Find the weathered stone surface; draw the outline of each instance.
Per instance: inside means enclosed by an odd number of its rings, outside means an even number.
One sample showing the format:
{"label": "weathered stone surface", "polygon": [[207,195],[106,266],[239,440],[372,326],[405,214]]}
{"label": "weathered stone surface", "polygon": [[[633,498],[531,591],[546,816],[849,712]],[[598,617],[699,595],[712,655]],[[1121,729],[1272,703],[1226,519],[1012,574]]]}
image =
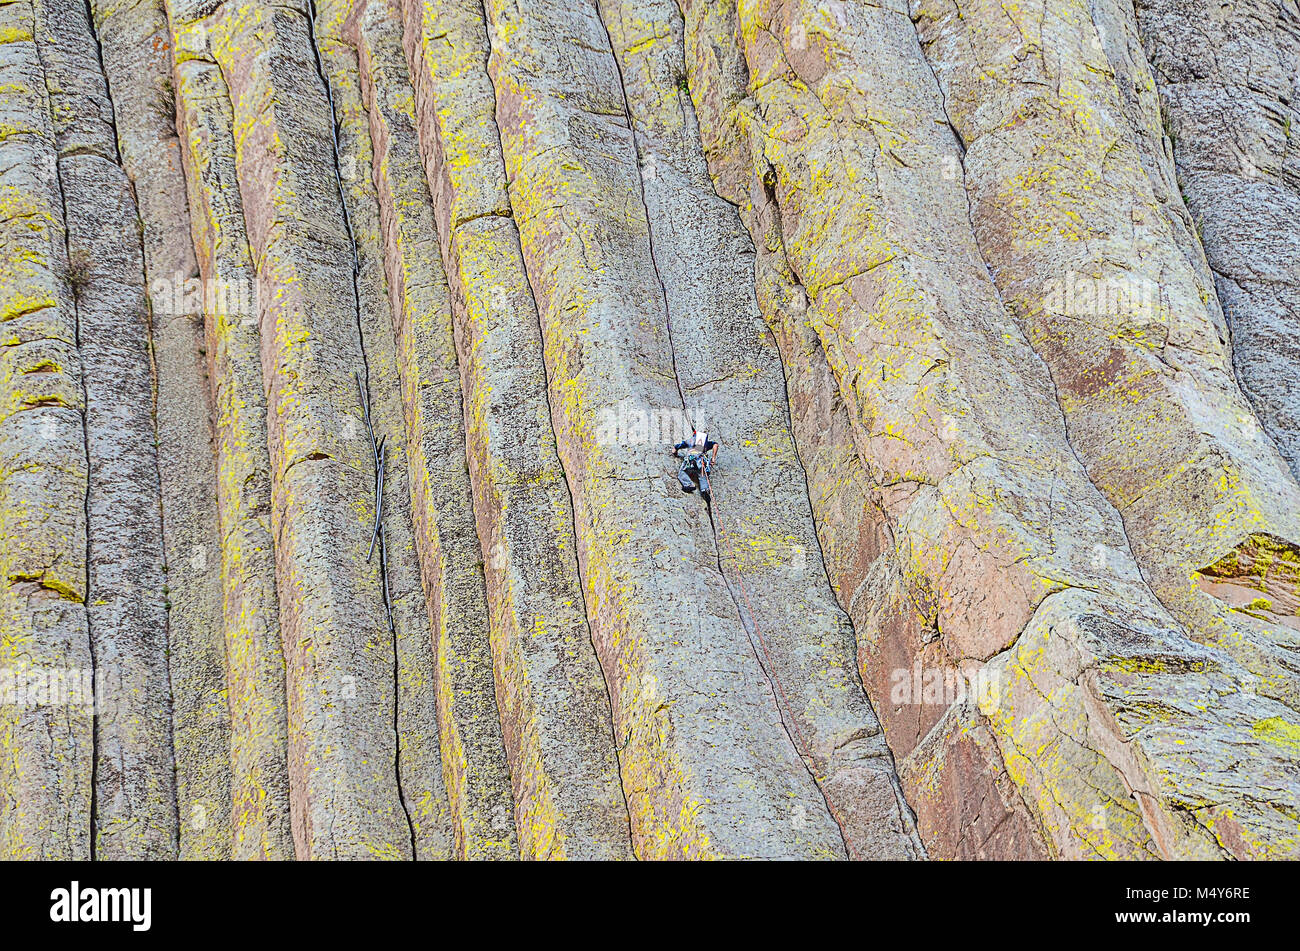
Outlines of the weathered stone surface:
{"label": "weathered stone surface", "polygon": [[[76,304],[70,284],[51,102],[36,39],[37,19],[33,3],[16,2],[0,6],[0,80],[6,91],[0,101],[0,347],[0,651],[0,793],[0,854],[7,859],[87,859],[92,853],[93,705],[83,691],[94,670],[86,609],[87,583],[85,396],[77,340]],[[48,694],[19,698],[19,686],[45,687],[55,673],[76,677],[77,703],[48,704]]]}
{"label": "weathered stone surface", "polygon": [[1300,477],[1300,231],[1300,128],[1296,128],[1300,72],[1300,13],[1291,5],[1260,0],[1217,5],[1191,0],[1145,0],[1136,4],[1137,27],[1151,60],[1167,135],[1183,196],[1195,219],[1232,336],[1234,367],[1263,427],[1295,473]]}
{"label": "weathered stone surface", "polygon": [[[980,256],[962,192],[961,145],[949,131],[941,100],[903,10],[772,3],[709,6],[683,3],[696,33],[693,78],[718,187],[750,212],[757,239],[784,252],[801,291],[767,307],[783,340],[795,406],[801,401],[800,375],[818,373],[797,328],[781,332],[779,321],[805,323],[816,331],[849,412],[849,425],[871,483],[866,494],[884,515],[887,537],[877,542],[822,508],[823,535],[857,535],[857,553],[882,552],[870,568],[832,557],[831,565],[857,582],[848,601],[863,644],[864,678],[875,688],[896,753],[932,854],[985,855],[980,826],[962,823],[955,802],[1001,803],[1006,816],[984,826],[999,851],[1038,852],[1042,835],[1051,854],[1204,854],[1211,840],[1179,819],[1179,790],[1199,783],[1197,767],[1156,742],[1134,756],[1131,702],[1094,682],[1128,652],[1198,651],[1152,598],[1132,561],[1120,519],[1094,489],[1066,441],[1051,379],[1005,310]],[[935,702],[912,696],[891,709],[882,697],[921,692],[925,676],[980,661],[986,689],[978,705],[936,691]],[[1240,720],[1216,712],[1203,718],[1183,711],[1168,726],[1181,735],[1210,735],[1223,750],[1254,745]],[[1223,683],[1223,677],[1185,678],[1141,687],[1190,696]],[[755,141],[750,195],[742,193],[745,130]],[[729,35],[744,46],[743,65],[715,53]],[[1239,668],[1220,654],[1199,661],[1204,671]],[[1130,723],[1122,742],[1110,739],[1114,717]],[[1021,790],[1022,805],[1008,799],[1008,775]],[[1050,770],[1034,763],[1051,751]]]}
{"label": "weathered stone surface", "polygon": [[226,648],[230,729],[232,857],[282,859],[294,856],[290,821],[285,674],[275,582],[275,551],[271,530],[271,489],[265,396],[263,391],[254,274],[238,189],[232,114],[226,86],[208,52],[205,26],[171,10],[179,130],[189,198],[190,221],[201,284],[193,290],[204,315],[214,417],[214,453],[221,545],[222,629]]}
{"label": "weathered stone surface", "polygon": [[289,766],[294,843],[299,858],[411,857],[411,828],[401,800],[396,766],[394,644],[388,628],[377,559],[366,560],[375,518],[370,437],[364,422],[354,375],[367,370],[359,325],[354,246],[348,227],[335,162],[334,116],[310,37],[307,17],[297,10],[257,3],[225,8],[208,25],[212,53],[230,87],[240,192],[256,269],[264,386],[266,390],[280,621],[287,675]]}
{"label": "weathered stone surface", "polygon": [[673,362],[689,417],[727,445],[715,475],[711,516],[721,567],[778,701],[785,730],[816,778],[851,855],[858,858],[909,858],[917,855],[910,812],[897,789],[890,754],[857,675],[852,627],[831,590],[816,536],[806,482],[789,429],[780,356],[764,326],[753,291],[754,253],[736,210],[714,192],[695,131],[695,115],[686,86],[682,20],[673,0],[645,3],[605,0],[599,5],[615,51],[638,155],[655,265],[667,307]]}
{"label": "weathered stone surface", "polygon": [[157,445],[164,535],[169,663],[172,693],[180,858],[224,859],[230,856],[231,822],[229,706],[226,701],[226,650],[221,621],[221,574],[214,569],[221,549],[217,520],[212,415],[207,378],[203,308],[187,306],[186,291],[199,274],[186,215],[186,188],[177,134],[171,35],[159,0],[122,3],[97,2],[93,5],[122,161],[138,205],[151,319],[156,392]]}
{"label": "weathered stone surface", "polygon": [[[872,477],[881,464],[869,455],[860,460],[854,448],[854,423],[840,394],[815,322],[809,320],[810,300],[787,260],[775,176],[765,173],[769,165],[754,166],[747,140],[756,104],[747,97],[748,73],[735,5],[682,4],[689,20],[688,45],[692,63],[692,90],[701,108],[702,136],[720,192],[742,207],[760,247],[756,273],[760,304],[777,337],[786,362],[792,414],[832,579],[861,634],[864,677],[876,688],[888,735],[897,755],[910,754],[951,703],[892,698],[892,674],[924,665],[927,671],[954,669],[954,659],[915,608],[929,600],[924,592],[908,592],[894,545],[895,533],[912,530],[906,521],[900,527],[896,515],[916,490],[885,492],[881,482],[896,486],[897,476]],[[981,850],[980,829],[954,822],[955,836],[944,835],[935,829],[937,817],[945,827],[951,810],[927,810],[935,797],[978,802],[995,795],[993,783],[1002,772],[1000,757],[989,745],[974,751],[977,768],[931,772],[939,778],[912,792],[923,834],[933,855],[946,856]],[[1004,835],[1002,854],[1035,855],[1043,848],[1023,805],[1012,802],[998,822]],[[945,429],[950,440],[962,431],[978,432],[977,426],[954,415],[943,430],[922,416],[929,441]],[[902,442],[914,423],[904,415],[892,429]],[[887,185],[880,195],[904,201],[912,192]],[[914,771],[903,769],[903,780],[915,782]],[[863,376],[883,377],[879,370],[861,370]],[[913,754],[932,767],[931,755]],[[736,53],[724,55],[729,37]],[[856,319],[849,304],[848,323]],[[961,715],[953,708],[948,719]]]}
{"label": "weathered stone surface", "polygon": [[[976,236],[1001,294],[1053,375],[1074,450],[1103,494],[1121,513],[1133,553],[1153,591],[1198,642],[1223,650],[1245,669],[1237,689],[1259,687],[1260,701],[1294,711],[1300,700],[1295,628],[1281,619],[1242,612],[1198,583],[1198,572],[1248,549],[1261,533],[1274,538],[1278,556],[1290,560],[1300,553],[1300,488],[1236,384],[1220,306],[1203,273],[1184,256],[1143,163],[1153,135],[1134,132],[1098,35],[1111,35],[1128,13],[1076,4],[1034,3],[1011,12],[979,2],[968,9],[926,0],[912,7],[920,37],[943,92],[949,117],[965,144],[965,179]],[[1241,797],[1222,807],[1222,797],[1188,787],[1184,809],[1232,855],[1291,854],[1300,846],[1292,792],[1266,802]],[[1237,722],[1222,698],[1212,712],[1230,720],[1229,745],[1257,745],[1248,723]],[[1265,744],[1253,761],[1268,773],[1281,768],[1289,753],[1281,746]],[[1231,789],[1237,777],[1218,775],[1215,780]],[[1274,601],[1278,593],[1264,584],[1264,601]],[[1023,54],[1051,48],[1053,57]]]}
{"label": "weathered stone surface", "polygon": [[648,412],[684,414],[683,386],[673,364],[667,307],[654,256],[638,161],[616,63],[597,12],[583,5],[543,16],[539,5],[488,4],[493,50],[488,64],[494,80],[511,200],[541,321],[554,429],[575,505],[578,546],[593,633],[610,685],[624,781],[638,854],[644,857],[843,857],[844,840],[781,718],[781,709],[720,566],[716,539],[698,498],[680,493],[661,441],[611,437],[596,427],[602,416],[626,406]]}
{"label": "weathered stone surface", "polygon": [[400,792],[411,829],[417,859],[450,858],[453,842],[442,770],[435,696],[435,654],[416,546],[408,484],[399,474],[409,471],[401,379],[392,323],[386,306],[385,249],[376,194],[368,171],[374,160],[357,56],[342,33],[351,8],[350,3],[321,3],[313,20],[315,40],[328,81],[337,130],[337,164],[347,209],[347,222],[357,255],[358,315],[366,359],[365,384],[376,436],[383,440],[384,497],[382,557],[386,559],[396,661],[396,722]]}
{"label": "weathered stone surface", "polygon": [[36,5],[37,35],[58,145],[58,171],[67,229],[68,277],[74,292],[85,401],[85,443],[90,475],[86,501],[89,570],[87,607],[96,679],[94,855],[108,859],[176,857],[177,823],[162,530],[151,361],[152,339],[137,207],[129,179],[119,163],[112,108],[99,58],[98,43],[84,2],[57,0]]}
{"label": "weathered stone surface", "polygon": [[[617,773],[607,695],[583,614],[575,560],[556,567],[537,563],[536,581],[518,571],[504,573],[505,548],[488,548],[496,624],[493,639],[498,698],[514,783],[521,854],[529,858],[630,858],[627,814]],[[376,148],[376,180],[384,209],[394,317],[411,363],[408,402],[416,400],[422,366],[428,368],[426,405],[414,408],[425,419],[443,419],[449,448],[436,453],[462,486],[433,519],[457,526],[471,545],[474,537],[468,470],[459,471],[464,448],[458,366],[448,283],[442,266],[439,233],[421,159],[411,86],[407,80],[399,20],[385,3],[365,4],[355,20],[358,43],[370,80],[371,119]],[[552,503],[549,521],[515,508],[528,497],[512,492],[496,507],[522,527],[544,528],[551,519],[567,529],[572,519],[562,485],[553,481],[540,501]],[[534,561],[565,554],[550,538],[534,538],[530,553]],[[512,539],[517,555],[529,550]]]}
{"label": "weathered stone surface", "polygon": [[[0,3],[0,786],[0,854],[24,858],[1273,858],[1299,855],[1300,531],[1296,152],[1291,139],[1300,34],[1292,5],[1174,0],[892,1],[879,5],[823,0],[89,0]],[[722,442],[710,500],[681,493],[669,450],[695,423]]]}

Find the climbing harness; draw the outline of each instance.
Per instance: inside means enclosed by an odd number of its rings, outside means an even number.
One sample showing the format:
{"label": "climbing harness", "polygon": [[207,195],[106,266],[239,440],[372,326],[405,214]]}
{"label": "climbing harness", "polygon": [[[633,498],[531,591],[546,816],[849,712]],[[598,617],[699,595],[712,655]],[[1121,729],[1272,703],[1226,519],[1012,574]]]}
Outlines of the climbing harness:
{"label": "climbing harness", "polygon": [[679,481],[684,492],[690,493],[695,491],[697,487],[697,480],[702,497],[708,502],[711,496],[710,475],[713,467],[713,463],[709,455],[688,454],[684,459],[679,472]]}
{"label": "climbing harness", "polygon": [[690,437],[674,447],[674,454],[686,449],[687,453],[677,475],[683,491],[687,493],[695,492],[697,485],[707,504],[710,498],[710,484],[709,479],[717,449],[717,444],[710,440],[707,433],[693,429]]}

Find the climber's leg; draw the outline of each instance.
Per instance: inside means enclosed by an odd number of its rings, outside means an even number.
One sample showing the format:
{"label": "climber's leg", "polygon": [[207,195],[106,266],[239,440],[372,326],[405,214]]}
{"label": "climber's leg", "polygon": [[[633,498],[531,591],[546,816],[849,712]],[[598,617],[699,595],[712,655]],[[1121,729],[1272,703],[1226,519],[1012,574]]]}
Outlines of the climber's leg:
{"label": "climber's leg", "polygon": [[678,478],[682,488],[683,492],[690,493],[694,491],[696,487],[691,474],[693,470],[690,460],[683,461],[683,462],[678,474]]}

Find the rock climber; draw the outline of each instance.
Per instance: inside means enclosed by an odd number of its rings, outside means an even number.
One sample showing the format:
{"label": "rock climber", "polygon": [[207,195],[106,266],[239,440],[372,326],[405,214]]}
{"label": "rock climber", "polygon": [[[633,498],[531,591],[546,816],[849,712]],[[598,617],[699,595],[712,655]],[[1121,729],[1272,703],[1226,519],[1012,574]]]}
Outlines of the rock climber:
{"label": "rock climber", "polygon": [[699,431],[693,428],[691,436],[676,445],[673,450],[674,456],[678,456],[685,452],[678,476],[683,492],[690,493],[699,488],[702,496],[707,502],[710,498],[709,472],[716,461],[718,450],[718,443],[708,438],[707,432]]}

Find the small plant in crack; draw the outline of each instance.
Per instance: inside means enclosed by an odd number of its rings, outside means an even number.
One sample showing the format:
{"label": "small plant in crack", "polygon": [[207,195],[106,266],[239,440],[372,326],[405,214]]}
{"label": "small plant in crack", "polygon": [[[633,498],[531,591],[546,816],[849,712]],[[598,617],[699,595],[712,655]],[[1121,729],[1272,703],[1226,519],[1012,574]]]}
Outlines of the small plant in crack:
{"label": "small plant in crack", "polygon": [[158,118],[163,122],[168,132],[174,135],[177,131],[176,119],[177,111],[177,98],[173,80],[169,77],[163,77],[158,84],[158,94],[153,104],[153,109]]}
{"label": "small plant in crack", "polygon": [[93,279],[93,267],[90,253],[84,249],[76,249],[69,254],[68,265],[68,280],[74,295],[79,298],[83,292],[91,283]]}

